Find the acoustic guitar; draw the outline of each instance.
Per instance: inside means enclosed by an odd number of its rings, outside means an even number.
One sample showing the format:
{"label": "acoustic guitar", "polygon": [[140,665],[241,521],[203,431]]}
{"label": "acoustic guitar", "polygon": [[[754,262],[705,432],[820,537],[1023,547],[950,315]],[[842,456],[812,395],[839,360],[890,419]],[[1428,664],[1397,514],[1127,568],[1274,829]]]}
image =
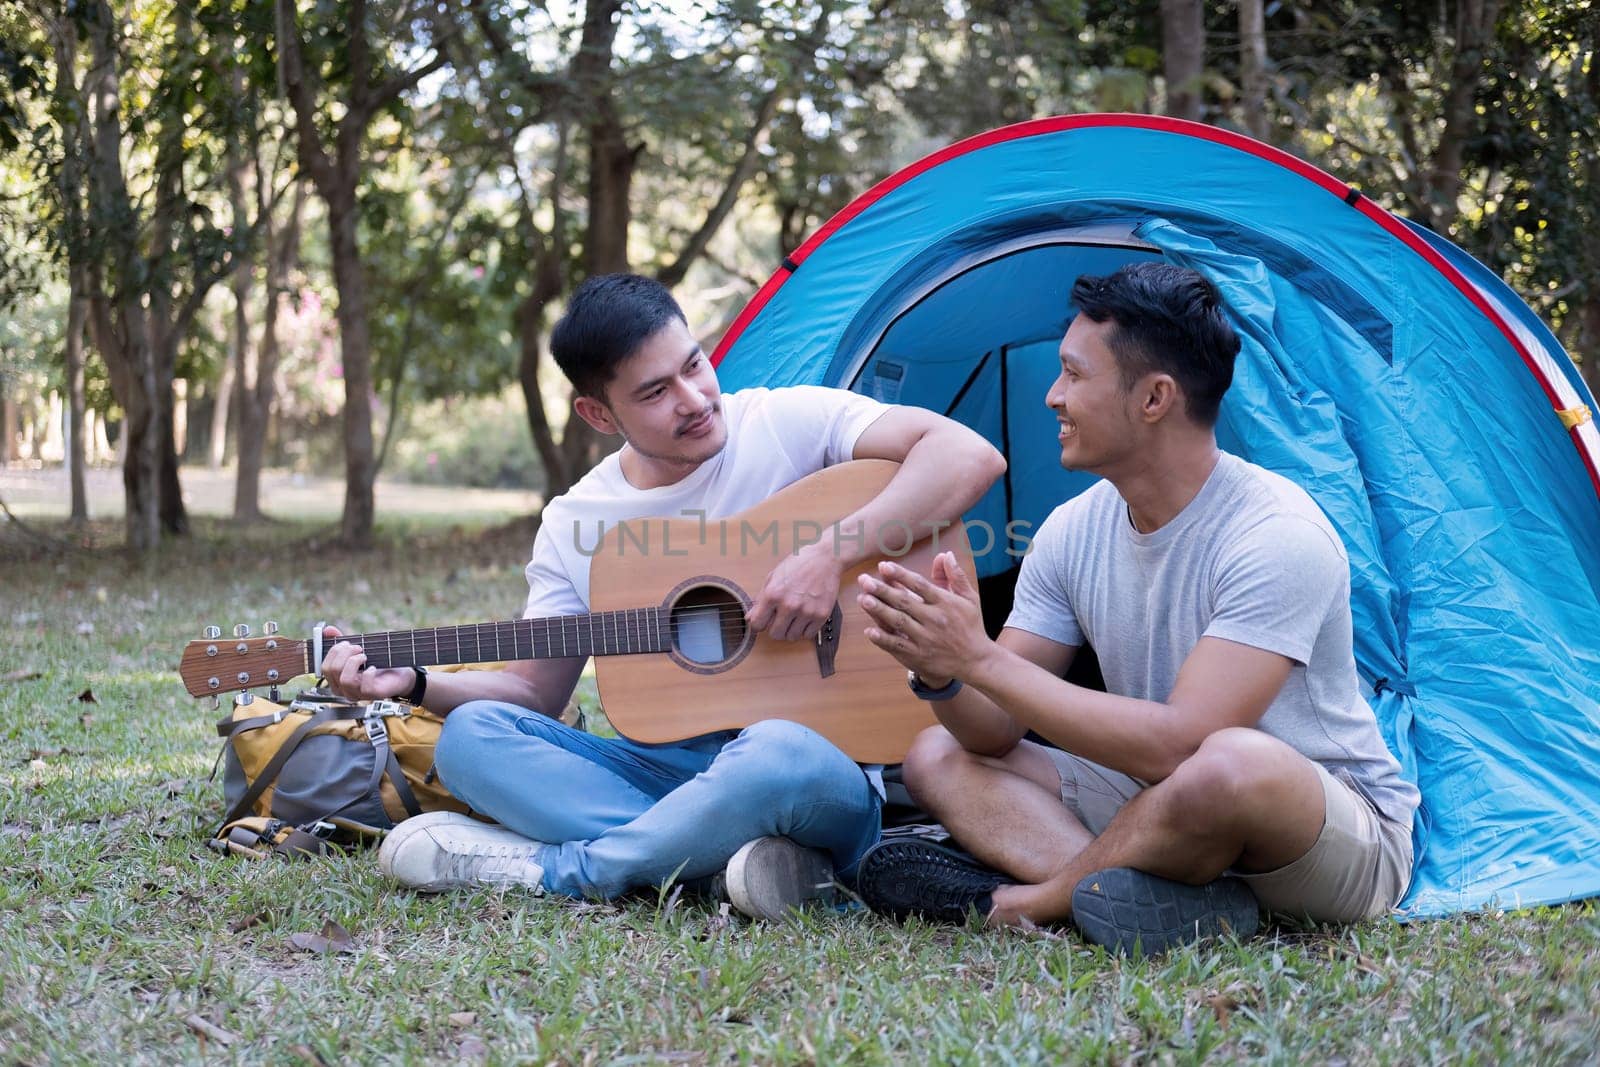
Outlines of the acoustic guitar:
{"label": "acoustic guitar", "polygon": [[[593,656],[602,708],[619,733],[641,743],[669,742],[778,717],[811,726],[860,763],[899,763],[917,733],[935,721],[929,706],[909,691],[904,668],[862,635],[870,621],[857,605],[856,575],[876,565],[876,557],[845,572],[832,616],[814,640],[784,641],[749,631],[744,615],[780,559],[817,540],[850,550],[861,534],[838,523],[886,487],[899,465],[885,460],[861,460],[826,468],[785,488],[750,511],[725,519],[653,518],[608,524],[590,559],[590,613],[506,621],[300,640],[279,636],[273,623],[260,638],[241,625],[228,640],[215,628],[186,646],[179,670],[190,695],[206,696],[270,686],[316,672],[326,648],[340,641],[360,644],[375,668]],[[951,549],[972,574],[971,549],[960,523],[923,538],[894,559],[927,576],[936,553]]]}

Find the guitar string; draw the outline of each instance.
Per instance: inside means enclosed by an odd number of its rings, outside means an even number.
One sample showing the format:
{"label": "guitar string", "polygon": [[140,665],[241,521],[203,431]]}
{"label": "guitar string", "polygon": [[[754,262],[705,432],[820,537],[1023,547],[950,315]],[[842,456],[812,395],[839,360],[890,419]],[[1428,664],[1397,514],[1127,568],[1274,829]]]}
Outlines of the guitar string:
{"label": "guitar string", "polygon": [[[584,654],[581,645],[585,638],[594,646],[642,643],[653,646],[660,641],[661,608],[638,608],[571,616],[557,616],[429,628],[409,631],[385,631],[340,636],[331,643],[360,642],[364,647],[382,642],[385,648],[367,650],[393,653],[395,644],[405,640],[415,652],[427,651],[436,653],[452,643],[459,655],[464,641],[480,647],[484,641],[510,641],[514,643],[527,637],[531,642],[541,640],[553,650],[556,638],[579,645],[576,654]],[[726,639],[741,639],[748,628],[744,608],[733,605],[703,605],[689,609],[716,611],[721,636]],[[635,612],[647,613],[643,617],[623,618]],[[674,620],[669,612],[665,621],[672,627]],[[625,649],[612,654],[627,654]],[[608,624],[613,632],[606,634]]]}
{"label": "guitar string", "polygon": [[[586,642],[604,654],[627,654],[628,648],[609,649],[605,646],[645,644],[643,651],[654,651],[664,637],[660,608],[643,608],[576,616],[558,616],[430,628],[411,631],[382,631],[365,634],[342,635],[332,643],[361,643],[370,652],[393,653],[397,644],[409,645],[413,653],[434,652],[453,646],[460,655],[465,644],[475,646],[475,654],[481,654],[485,643],[511,642],[513,654],[519,641],[528,641],[531,651],[538,652],[532,645],[542,643],[553,652],[555,640],[576,645],[575,654],[586,654],[582,646]],[[743,608],[727,605],[706,605],[719,615],[719,628],[724,638],[740,638],[747,629]],[[625,617],[637,612],[648,613],[641,617]],[[672,626],[670,614],[665,621]]]}

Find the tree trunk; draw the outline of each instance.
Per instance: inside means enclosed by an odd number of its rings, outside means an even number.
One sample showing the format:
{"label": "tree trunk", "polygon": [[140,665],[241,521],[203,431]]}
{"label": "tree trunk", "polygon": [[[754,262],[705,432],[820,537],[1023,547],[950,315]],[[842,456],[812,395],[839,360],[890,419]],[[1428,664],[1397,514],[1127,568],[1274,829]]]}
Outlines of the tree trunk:
{"label": "tree trunk", "polygon": [[639,148],[630,146],[612,96],[611,62],[622,0],[589,0],[579,49],[571,68],[583,106],[590,117],[587,126],[590,154],[588,201],[589,216],[585,244],[585,267],[590,274],[626,271],[629,263],[627,241],[631,212],[631,180]]}
{"label": "tree trunk", "polygon": [[74,266],[69,273],[69,303],[64,356],[68,396],[68,416],[69,422],[66,451],[70,482],[71,504],[70,524],[80,526],[89,520],[85,479],[85,451],[84,337],[88,307],[83,268]]}
{"label": "tree trunk", "polygon": [[[62,17],[50,26],[57,64],[54,99],[63,152],[58,188],[62,211],[62,244],[67,249],[69,297],[64,355],[69,425],[66,448],[71,500],[70,523],[75,526],[87,523],[88,513],[85,479],[85,458],[84,340],[88,310],[87,272],[88,243],[83,210],[85,156],[88,148],[85,130],[86,102],[77,80],[78,28],[72,18]],[[0,442],[0,459],[4,458],[7,442]]]}
{"label": "tree trunk", "polygon": [[344,383],[343,439],[346,465],[346,491],[341,522],[341,540],[349,547],[362,549],[371,547],[375,520],[375,460],[372,421],[373,380],[369,344],[367,281],[357,242],[357,200],[352,186],[327,197],[332,264],[338,296],[337,312]]}
{"label": "tree trunk", "polygon": [[1433,229],[1445,235],[1460,215],[1458,199],[1462,185],[1465,146],[1480,122],[1476,113],[1476,90],[1481,79],[1486,50],[1494,35],[1502,0],[1461,0],[1456,6],[1455,47],[1449,75],[1449,86],[1443,102],[1442,127],[1437,148],[1427,168],[1425,178]]}
{"label": "tree trunk", "polygon": [[443,47],[436,39],[432,60],[379,82],[373,76],[373,51],[368,34],[365,0],[352,0],[346,12],[346,53],[348,61],[348,96],[335,126],[331,155],[319,128],[314,74],[307,71],[302,52],[295,0],[277,0],[274,9],[277,21],[281,79],[295,115],[298,157],[327,205],[331,256],[339,299],[337,311],[345,386],[344,441],[346,456],[346,492],[340,539],[354,549],[371,547],[375,515],[373,486],[376,470],[372,429],[373,376],[369,346],[367,279],[356,239],[361,207],[357,195],[363,165],[362,140],[374,115],[449,60]]}
{"label": "tree trunk", "polygon": [[1263,0],[1239,0],[1239,28],[1241,45],[1240,64],[1244,121],[1252,136],[1263,141],[1269,140],[1270,130],[1266,106],[1267,73],[1268,59],[1266,45]]}
{"label": "tree trunk", "polygon": [[277,395],[277,367],[279,356],[278,322],[284,304],[289,298],[289,275],[298,257],[298,243],[306,189],[304,181],[296,182],[289,218],[281,234],[277,233],[269,215],[263,214],[267,268],[266,291],[259,347],[254,361],[247,359],[241,370],[238,404],[237,457],[238,465],[233,517],[240,522],[260,520],[260,483],[266,440]]}
{"label": "tree trunk", "polygon": [[[628,236],[631,220],[631,182],[641,146],[630,146],[612,97],[611,64],[621,0],[588,0],[581,43],[571,68],[582,103],[590,117],[587,127],[589,145],[588,216],[584,242],[586,274],[593,275],[628,271]],[[561,444],[564,467],[573,481],[618,447],[621,438],[606,438],[597,433],[573,411],[569,413]]]}
{"label": "tree trunk", "polygon": [[164,295],[159,289],[150,300],[152,345],[159,458],[158,502],[161,528],[164,532],[179,535],[187,534],[189,527],[179,476],[180,461],[176,401],[175,368],[180,335],[171,316],[170,300],[162,300]]}
{"label": "tree trunk", "polygon": [[[519,380],[526,405],[531,434],[546,476],[543,494],[546,501],[568,490],[575,480],[569,473],[565,457],[556,443],[544,407],[540,372],[541,356],[540,332],[542,327],[545,308],[554,294],[547,297],[536,281],[536,289],[519,303],[516,313],[519,341]],[[570,421],[567,432],[571,432]]]}
{"label": "tree trunk", "polygon": [[[1590,154],[1583,174],[1590,204],[1589,225],[1583,231],[1583,260],[1591,266],[1581,307],[1583,356],[1580,372],[1592,395],[1600,401],[1600,277],[1595,274],[1600,268],[1600,154]],[[1584,95],[1591,110],[1600,105],[1600,48],[1593,48],[1587,54],[1587,72],[1579,86],[1569,87],[1569,96]],[[1600,411],[1595,411],[1594,417],[1600,421]],[[1575,64],[1574,73],[1580,68]]]}
{"label": "tree trunk", "polygon": [[1205,56],[1204,3],[1200,0],[1161,0],[1161,10],[1163,37],[1163,60],[1167,99],[1167,115],[1199,122],[1202,115],[1202,85]]}
{"label": "tree trunk", "polygon": [[[123,468],[126,543],[129,549],[142,555],[158,546],[161,530],[161,481],[163,445],[170,445],[170,435],[162,420],[161,392],[148,318],[143,302],[144,265],[139,260],[137,227],[122,168],[120,110],[115,16],[103,0],[91,6],[87,19],[93,59],[86,88],[94,112],[89,179],[94,228],[103,234],[112,250],[114,285],[104,304],[115,326],[97,333],[110,376],[125,383],[123,437],[127,443]],[[91,286],[99,276],[91,273]]]}
{"label": "tree trunk", "polygon": [[[1580,365],[1581,376],[1588,386],[1591,393],[1600,400],[1600,286],[1596,286],[1595,290],[1585,301],[1582,307],[1583,328],[1581,334],[1583,340],[1582,361]],[[1595,411],[1593,416],[1600,420],[1600,411]]]}
{"label": "tree trunk", "polygon": [[0,467],[8,464],[16,455],[15,441],[17,434],[17,416],[15,404],[11,397],[5,390],[6,382],[5,378],[0,378]]}
{"label": "tree trunk", "polygon": [[[228,425],[237,409],[244,389],[244,366],[250,350],[249,303],[253,286],[254,267],[253,256],[241,256],[232,276],[233,308],[231,340],[218,386],[212,416],[208,458],[208,466],[213,470],[220,468],[225,458]],[[238,234],[248,230],[261,219],[251,221],[245,198],[245,179],[251,169],[250,161],[235,143],[229,141],[225,169],[233,233]],[[245,91],[239,64],[230,67],[230,87],[235,98],[243,97]],[[251,137],[251,147],[259,150],[259,141]],[[259,189],[256,202],[262,202]]]}
{"label": "tree trunk", "polygon": [[[212,394],[213,398],[207,447],[207,465],[210,470],[218,470],[225,463],[227,434],[236,404],[239,376],[238,365],[242,355],[238,348],[240,327],[248,330],[247,321],[241,322],[245,317],[238,311],[236,306],[232,338],[226,353],[222,370]],[[238,295],[236,290],[235,299],[237,305]]]}

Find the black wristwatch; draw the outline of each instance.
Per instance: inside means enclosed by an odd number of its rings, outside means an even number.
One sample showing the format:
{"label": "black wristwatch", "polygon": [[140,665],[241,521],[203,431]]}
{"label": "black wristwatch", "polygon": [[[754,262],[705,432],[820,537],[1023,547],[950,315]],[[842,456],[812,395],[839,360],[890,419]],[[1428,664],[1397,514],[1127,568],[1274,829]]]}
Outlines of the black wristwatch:
{"label": "black wristwatch", "polygon": [[915,671],[907,671],[907,677],[908,685],[914,694],[921,699],[935,702],[948,700],[954,697],[963,687],[963,683],[958,679],[953,679],[944,686],[937,688],[930,687],[925,684]]}
{"label": "black wristwatch", "polygon": [[427,687],[427,670],[421,666],[413,666],[416,676],[414,684],[405,700],[413,706],[422,706]]}

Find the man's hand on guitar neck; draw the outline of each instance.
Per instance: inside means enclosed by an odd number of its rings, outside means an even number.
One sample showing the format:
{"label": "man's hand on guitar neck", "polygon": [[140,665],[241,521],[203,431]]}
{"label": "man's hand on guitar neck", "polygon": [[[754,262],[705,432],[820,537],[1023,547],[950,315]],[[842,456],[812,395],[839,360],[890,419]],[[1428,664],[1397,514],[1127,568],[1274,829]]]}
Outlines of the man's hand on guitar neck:
{"label": "man's hand on guitar neck", "polygon": [[773,569],[764,587],[747,614],[747,623],[754,630],[782,640],[812,639],[831,615],[839,596],[839,586],[844,568],[843,562],[826,542],[817,542],[786,558]]}
{"label": "man's hand on guitar neck", "polygon": [[[366,669],[367,657],[361,646],[348,642],[332,644],[324,658],[319,673],[333,692],[345,699],[366,701],[404,696],[411,692],[417,678],[417,672],[411,667]],[[324,628],[324,637],[331,640],[340,636],[342,631],[331,625]]]}

